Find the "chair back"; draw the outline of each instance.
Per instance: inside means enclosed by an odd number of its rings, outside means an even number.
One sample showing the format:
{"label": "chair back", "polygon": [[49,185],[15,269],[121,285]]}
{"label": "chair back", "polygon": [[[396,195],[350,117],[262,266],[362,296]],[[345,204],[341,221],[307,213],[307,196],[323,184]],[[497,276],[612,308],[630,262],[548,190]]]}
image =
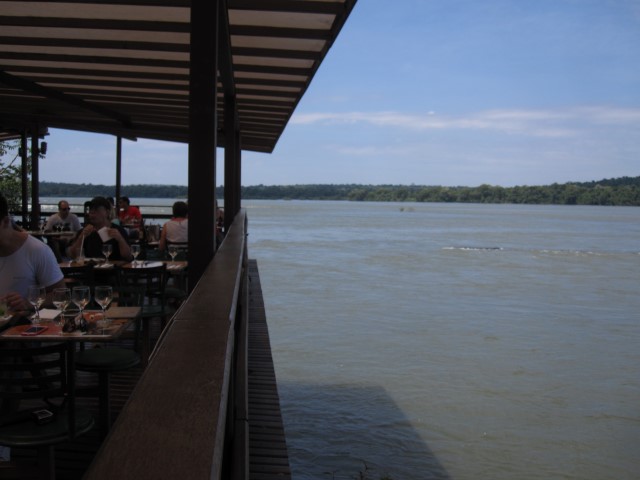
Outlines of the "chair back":
{"label": "chair back", "polygon": [[160,240],[160,225],[154,224],[150,224],[152,225],[145,225],[144,230],[145,228],[145,238],[147,242],[156,242]]}
{"label": "chair back", "polygon": [[23,343],[11,348],[0,348],[0,426],[23,421],[31,421],[32,412],[43,408],[56,413],[65,409],[67,415],[69,435],[72,439],[76,435],[75,382],[75,374],[69,350],[74,344],[67,342],[49,343],[39,346]]}
{"label": "chair back", "polygon": [[137,290],[143,293],[145,298],[150,302],[153,300],[159,301],[163,306],[165,302],[165,289],[168,277],[165,263],[153,267],[131,268],[117,268],[117,281],[119,292],[135,291]]}
{"label": "chair back", "polygon": [[167,242],[167,246],[166,251],[167,258],[171,258],[168,253],[169,246],[174,246],[178,249],[178,253],[175,258],[175,261],[186,261],[188,257],[188,242]]}
{"label": "chair back", "polygon": [[76,286],[89,286],[92,292],[93,292],[95,284],[94,267],[92,264],[88,263],[81,266],[66,266],[61,268],[62,271],[65,278],[65,282],[69,288]]}

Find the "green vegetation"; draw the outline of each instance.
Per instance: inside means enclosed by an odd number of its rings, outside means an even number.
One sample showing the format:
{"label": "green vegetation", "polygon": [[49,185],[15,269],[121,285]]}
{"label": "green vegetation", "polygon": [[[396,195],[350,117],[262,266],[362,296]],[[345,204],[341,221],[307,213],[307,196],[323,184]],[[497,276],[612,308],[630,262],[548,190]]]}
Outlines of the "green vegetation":
{"label": "green vegetation", "polygon": [[[640,177],[621,177],[621,178],[581,183],[574,182],[541,186],[523,186],[507,187],[493,186],[484,184],[477,187],[454,187],[407,185],[359,185],[355,184],[331,185],[247,186],[242,188],[242,199],[258,199],[339,200],[362,201],[492,203],[586,205],[629,206],[640,206]],[[75,184],[40,182],[40,196],[63,197],[89,197],[97,195],[113,195],[114,186],[83,184]],[[123,195],[139,198],[187,198],[187,186],[151,185],[129,185],[122,188]],[[217,187],[216,196],[223,199],[223,187]]]}
{"label": "green vegetation", "polygon": [[0,190],[6,198],[11,208],[19,203],[21,196],[21,161],[18,155],[18,148],[19,144],[15,142],[0,142]]}

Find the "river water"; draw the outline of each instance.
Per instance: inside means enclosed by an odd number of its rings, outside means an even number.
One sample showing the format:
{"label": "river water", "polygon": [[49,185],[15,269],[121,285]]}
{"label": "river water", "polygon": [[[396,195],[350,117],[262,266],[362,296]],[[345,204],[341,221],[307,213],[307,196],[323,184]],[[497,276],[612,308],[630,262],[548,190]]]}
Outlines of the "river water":
{"label": "river water", "polygon": [[[249,255],[258,261],[294,479],[391,479],[490,480],[619,480],[640,479],[640,208],[626,207],[373,203],[294,201],[245,201],[249,219]],[[171,199],[131,199],[148,212],[170,214]],[[68,199],[81,205],[84,199]]]}
{"label": "river water", "polygon": [[378,479],[383,475],[399,479],[637,479],[640,472],[640,208],[612,207],[371,203],[292,201],[247,201],[250,257],[258,260],[294,479]]}

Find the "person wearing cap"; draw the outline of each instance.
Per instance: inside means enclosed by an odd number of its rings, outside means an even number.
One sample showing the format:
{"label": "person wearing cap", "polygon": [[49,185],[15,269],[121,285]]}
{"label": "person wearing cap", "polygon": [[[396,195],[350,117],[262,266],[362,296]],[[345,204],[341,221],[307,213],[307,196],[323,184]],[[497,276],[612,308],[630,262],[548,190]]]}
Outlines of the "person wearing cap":
{"label": "person wearing cap", "polygon": [[[84,256],[90,258],[98,258],[103,256],[102,251],[103,243],[109,243],[112,245],[112,253],[108,260],[122,260],[129,261],[133,258],[127,241],[128,237],[126,230],[119,225],[115,225],[110,221],[111,205],[107,199],[103,197],[94,197],[89,204],[88,221],[87,225],[82,229],[67,250],[67,253],[70,258],[77,258],[81,253],[84,248]],[[109,238],[108,242],[103,242],[99,233],[102,228],[106,228],[106,231]]]}

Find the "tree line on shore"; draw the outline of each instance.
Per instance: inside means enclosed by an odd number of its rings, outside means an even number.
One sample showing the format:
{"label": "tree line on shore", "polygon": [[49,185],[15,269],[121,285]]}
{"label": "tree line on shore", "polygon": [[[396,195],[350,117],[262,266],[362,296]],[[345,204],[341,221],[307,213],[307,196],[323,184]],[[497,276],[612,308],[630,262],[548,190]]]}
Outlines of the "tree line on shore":
{"label": "tree line on shore", "polygon": [[[541,186],[526,186],[504,187],[484,184],[476,187],[458,187],[406,185],[315,184],[271,186],[263,185],[241,187],[241,195],[243,199],[294,200],[338,200],[361,201],[489,203],[585,205],[624,206],[640,206],[640,176],[578,183],[574,182]],[[40,195],[51,197],[74,197],[113,196],[115,186],[48,182],[40,182]],[[122,195],[138,198],[187,198],[187,187],[175,185],[129,185],[122,187]],[[224,198],[224,188],[220,186],[216,188],[216,198]]]}

